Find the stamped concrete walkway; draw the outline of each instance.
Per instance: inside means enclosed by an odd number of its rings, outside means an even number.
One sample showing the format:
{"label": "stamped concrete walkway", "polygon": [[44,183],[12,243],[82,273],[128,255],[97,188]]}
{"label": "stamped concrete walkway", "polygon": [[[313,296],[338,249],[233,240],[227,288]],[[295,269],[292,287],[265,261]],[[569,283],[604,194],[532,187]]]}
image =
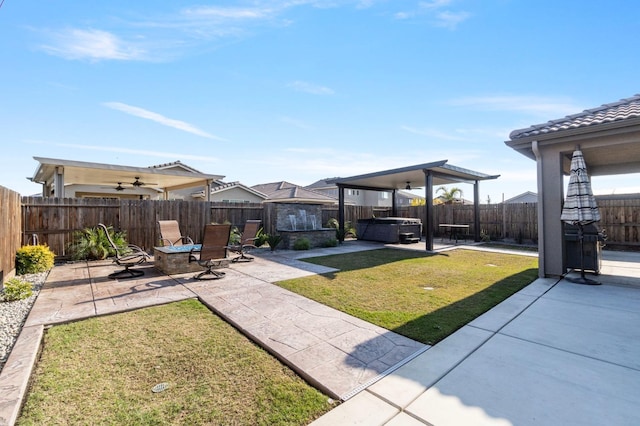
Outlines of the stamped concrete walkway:
{"label": "stamped concrete walkway", "polygon": [[[345,400],[429,347],[422,344],[300,296],[272,284],[277,281],[332,271],[334,270],[295,259],[304,256],[301,252],[279,251],[274,253],[262,251],[252,262],[235,264],[228,268],[224,279],[212,281],[199,281],[192,279],[193,273],[169,276],[162,274],[150,264],[144,267],[146,275],[133,279],[111,280],[106,276],[117,267],[110,261],[70,263],[53,267],[30,313],[20,336],[0,376],[0,424],[12,424],[16,419],[41,342],[46,326],[197,297],[211,309],[292,368],[311,383],[335,399]],[[305,254],[315,256],[379,248],[383,245],[353,241],[336,248],[314,250]]]}

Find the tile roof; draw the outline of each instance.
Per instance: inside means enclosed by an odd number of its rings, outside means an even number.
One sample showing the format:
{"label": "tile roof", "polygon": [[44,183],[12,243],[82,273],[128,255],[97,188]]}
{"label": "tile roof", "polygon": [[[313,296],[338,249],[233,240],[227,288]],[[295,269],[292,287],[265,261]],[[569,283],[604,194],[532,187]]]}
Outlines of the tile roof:
{"label": "tile roof", "polygon": [[297,200],[316,201],[325,203],[328,202],[336,202],[337,199],[320,193],[285,181],[270,183],[251,186],[255,190],[266,194],[270,200]]}
{"label": "tile roof", "polygon": [[253,188],[247,186],[243,184],[238,181],[229,182],[228,183],[220,182],[220,185],[211,187],[211,193],[219,192],[223,192],[235,188],[239,188],[252,193],[266,200],[268,197],[267,195]]}
{"label": "tile roof", "polygon": [[635,96],[621,100],[617,102],[606,104],[596,108],[586,110],[580,113],[572,115],[545,123],[532,126],[528,128],[515,130],[510,133],[511,140],[547,134],[579,128],[604,124],[633,118],[640,117],[640,94],[636,94]]}

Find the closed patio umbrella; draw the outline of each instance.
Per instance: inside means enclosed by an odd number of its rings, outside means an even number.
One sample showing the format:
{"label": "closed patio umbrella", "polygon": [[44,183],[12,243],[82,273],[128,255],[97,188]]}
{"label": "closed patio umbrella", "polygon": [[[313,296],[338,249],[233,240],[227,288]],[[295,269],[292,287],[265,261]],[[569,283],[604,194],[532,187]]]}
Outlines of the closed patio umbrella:
{"label": "closed patio umbrella", "polygon": [[600,213],[593,195],[591,186],[587,171],[586,164],[581,150],[578,147],[573,153],[571,164],[570,176],[567,193],[561,215],[561,220],[567,223],[578,226],[578,237],[580,242],[581,270],[581,278],[570,280],[582,284],[589,284],[596,285],[601,283],[585,278],[584,265],[584,226],[588,224],[600,221]]}

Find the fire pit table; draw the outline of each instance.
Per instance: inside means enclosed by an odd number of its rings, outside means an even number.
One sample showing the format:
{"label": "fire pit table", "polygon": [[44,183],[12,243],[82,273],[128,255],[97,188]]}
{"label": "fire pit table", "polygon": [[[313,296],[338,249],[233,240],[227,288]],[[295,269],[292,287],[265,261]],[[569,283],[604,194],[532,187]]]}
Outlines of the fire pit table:
{"label": "fire pit table", "polygon": [[154,266],[162,272],[169,275],[186,273],[191,272],[199,272],[204,269],[196,262],[189,262],[189,255],[192,250],[199,252],[201,247],[200,243],[192,245],[154,247]]}

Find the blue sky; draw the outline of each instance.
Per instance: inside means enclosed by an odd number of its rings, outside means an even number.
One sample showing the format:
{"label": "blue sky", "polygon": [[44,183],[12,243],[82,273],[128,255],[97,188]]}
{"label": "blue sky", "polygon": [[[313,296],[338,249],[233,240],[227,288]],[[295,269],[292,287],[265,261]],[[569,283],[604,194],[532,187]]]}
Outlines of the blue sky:
{"label": "blue sky", "polygon": [[[225,180],[252,185],[284,180],[304,186],[322,178],[354,175],[447,159],[454,165],[502,177],[480,185],[481,202],[497,202],[527,191],[536,191],[535,163],[505,146],[509,132],[638,94],[635,84],[640,66],[638,50],[640,3],[626,0],[595,1],[437,0],[375,0],[131,1],[5,0],[0,7],[0,47],[4,58],[0,83],[0,121],[3,150],[0,184],[26,195],[40,192],[40,186],[28,181],[37,167],[36,156],[144,167],[179,160],[205,173],[225,175]],[[623,192],[626,185],[620,177],[594,177],[594,192]],[[472,187],[462,185],[466,198],[472,198]]]}

